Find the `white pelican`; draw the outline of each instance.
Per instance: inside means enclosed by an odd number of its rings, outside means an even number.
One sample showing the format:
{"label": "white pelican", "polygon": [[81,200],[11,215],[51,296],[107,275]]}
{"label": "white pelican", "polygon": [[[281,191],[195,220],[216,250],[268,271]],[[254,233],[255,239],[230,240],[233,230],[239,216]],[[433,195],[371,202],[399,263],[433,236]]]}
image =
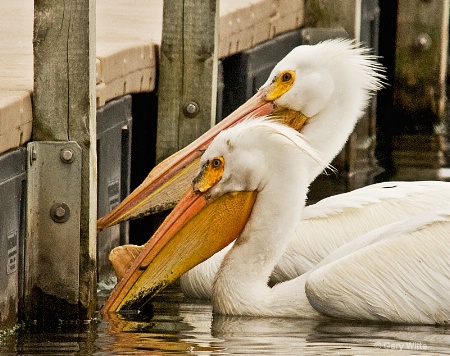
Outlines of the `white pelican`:
{"label": "white pelican", "polygon": [[[300,46],[294,49],[275,66],[267,81],[255,95],[228,117],[191,144],[167,159],[153,169],[143,183],[109,214],[99,219],[97,223],[99,231],[116,223],[164,209],[178,201],[194,176],[200,155],[217,133],[243,119],[273,113],[273,119],[278,120],[303,133],[313,147],[321,151],[325,161],[330,162],[340,151],[364,110],[371,95],[382,87],[382,67],[368,49],[356,46],[352,40],[334,39],[312,46]],[[324,166],[319,164],[310,171],[310,181],[323,171]]]}
{"label": "white pelican", "polygon": [[[200,149],[206,148],[212,137],[224,127],[239,120],[249,112],[254,116],[256,107],[260,114],[272,111],[274,117],[302,132],[307,138],[310,145],[322,153],[323,160],[328,163],[339,153],[374,92],[382,87],[382,68],[374,56],[370,55],[368,49],[359,47],[349,40],[338,39],[326,41],[314,46],[300,46],[294,49],[274,67],[266,83],[260,89],[257,94],[222,123],[176,155],[170,158],[157,167],[135,191],[111,213],[99,220],[98,225],[100,229],[131,217],[140,215],[153,204],[161,198],[168,200],[178,200],[178,196],[187,188],[195,173],[196,164],[191,163],[193,159],[200,156]],[[139,249],[135,246],[124,246],[114,251],[110,258],[119,276],[124,272]],[[324,168],[324,164],[316,164],[310,171],[310,183]],[[266,102],[275,104],[276,111],[268,110]],[[187,169],[180,171],[186,165]]]}
{"label": "white pelican", "polygon": [[[350,319],[413,323],[448,323],[450,319],[450,265],[448,261],[450,250],[450,208],[388,225],[355,239],[339,248],[312,269],[299,277],[268,287],[268,279],[294,234],[303,209],[310,180],[310,170],[322,161],[319,154],[306,143],[300,134],[284,125],[263,120],[253,120],[245,122],[219,134],[202,156],[200,169],[194,181],[193,186],[157,231],[151,246],[146,246],[113,292],[105,305],[106,310],[116,310],[138,305],[204,258],[196,253],[186,253],[185,248],[204,250],[215,244],[206,256],[220,250],[218,239],[228,243],[230,231],[219,214],[203,216],[210,205],[221,201],[225,197],[234,200],[241,196],[254,196],[245,203],[240,199],[237,208],[244,210],[244,204],[252,207],[237,240],[225,257],[215,278],[212,297],[214,312],[221,314],[290,317],[320,317],[324,315]],[[214,236],[203,233],[202,226],[212,227]],[[226,209],[233,213],[230,203]]]}
{"label": "white pelican", "polygon": [[[295,49],[279,62],[259,92],[263,97],[274,102],[280,110],[276,113],[284,112],[295,117],[308,117],[301,131],[311,145],[323,154],[323,159],[328,163],[341,150],[358,119],[361,115],[371,94],[381,87],[380,67],[373,56],[368,55],[368,50],[356,47],[350,40],[332,40],[313,46],[301,46]],[[364,233],[389,223],[397,221],[442,205],[450,198],[450,190],[440,182],[413,183],[398,182],[379,184],[340,196],[327,199],[312,207],[307,207],[305,213],[296,230],[295,237],[273,271],[272,283],[293,278],[307,271],[334,250],[346,242]],[[189,297],[198,298],[210,298],[212,290],[212,283],[223,257],[228,250],[224,250],[182,276],[180,280],[183,292]],[[138,255],[142,247],[128,245],[119,247],[112,252],[111,259],[119,277],[124,273],[132,259]],[[309,180],[311,181],[323,170],[324,165],[318,164],[310,170]]]}

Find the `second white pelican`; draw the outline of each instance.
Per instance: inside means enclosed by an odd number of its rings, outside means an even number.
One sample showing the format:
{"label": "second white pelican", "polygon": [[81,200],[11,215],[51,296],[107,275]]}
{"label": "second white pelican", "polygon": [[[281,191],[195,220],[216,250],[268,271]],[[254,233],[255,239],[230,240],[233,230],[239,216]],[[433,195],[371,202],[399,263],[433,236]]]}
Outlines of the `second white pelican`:
{"label": "second white pelican", "polygon": [[[256,95],[229,117],[195,142],[164,162],[151,172],[146,181],[111,213],[99,220],[98,226],[102,228],[136,215],[143,214],[143,210],[161,197],[165,198],[183,193],[194,176],[196,164],[192,164],[193,157],[200,157],[200,150],[206,148],[213,136],[223,128],[242,118],[242,113],[254,113],[255,108],[261,111],[261,106],[265,101],[263,114],[267,112],[267,103],[273,103],[275,107],[272,111],[271,119],[276,119],[294,128],[305,136],[311,146],[321,152],[323,160],[328,163],[340,152],[358,119],[362,116],[370,98],[382,85],[382,67],[368,49],[359,47],[349,40],[338,39],[323,42],[313,46],[300,46],[294,49],[275,66],[266,82],[260,89]],[[110,257],[119,278],[141,248],[134,246],[117,247]],[[322,172],[325,166],[318,163],[309,170],[309,183]],[[190,180],[185,179],[191,174]]]}
{"label": "second white pelican", "polygon": [[[255,117],[272,113],[271,118],[292,127],[306,136],[311,146],[321,151],[325,161],[330,162],[340,152],[358,119],[362,116],[370,98],[377,90],[381,89],[384,77],[381,73],[383,69],[369,49],[357,46],[354,41],[343,39],[333,39],[312,46],[306,45],[296,47],[275,66],[266,82],[253,97],[222,121],[191,144],[165,160],[152,170],[144,182],[111,212],[97,221],[98,231],[120,222],[163,209],[178,201],[194,176],[200,155],[217,133],[248,117]],[[310,181],[323,171],[323,165],[318,164],[310,170]]]}
{"label": "second white pelican", "polygon": [[[202,157],[200,170],[187,194],[165,221],[152,239],[152,246],[139,256],[120,282],[105,306],[108,311],[136,305],[165,286],[206,256],[186,253],[185,247],[200,251],[208,250],[207,256],[219,251],[218,239],[228,243],[230,231],[220,215],[208,215],[206,219],[202,215],[208,206],[228,197],[232,200],[249,194],[256,197],[247,201],[253,207],[238,238],[223,260],[215,278],[212,295],[214,312],[222,314],[293,317],[318,317],[324,315],[350,319],[413,323],[448,323],[450,319],[450,265],[447,260],[450,252],[450,213],[449,209],[388,225],[358,238],[342,246],[312,269],[301,276],[269,287],[268,281],[273,269],[292,239],[302,212],[309,183],[309,173],[311,168],[322,162],[318,153],[311,148],[296,131],[279,124],[262,120],[252,120],[236,126],[218,135]],[[215,233],[212,237],[202,232],[205,225]],[[245,210],[243,202],[239,199],[239,209]],[[227,211],[233,211],[228,204]]]}

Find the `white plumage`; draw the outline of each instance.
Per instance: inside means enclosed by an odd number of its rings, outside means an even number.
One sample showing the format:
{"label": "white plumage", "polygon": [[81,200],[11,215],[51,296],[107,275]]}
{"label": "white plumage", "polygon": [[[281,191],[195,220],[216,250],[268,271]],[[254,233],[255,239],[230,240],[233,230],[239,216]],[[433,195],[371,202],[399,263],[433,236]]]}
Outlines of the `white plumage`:
{"label": "white plumage", "polygon": [[[225,158],[225,171],[223,177],[207,192],[213,197],[233,191],[258,190],[257,200],[247,224],[234,245],[226,254],[215,277],[212,293],[214,311],[221,314],[294,317],[322,317],[326,315],[342,318],[410,323],[447,323],[450,317],[448,302],[450,295],[450,267],[446,260],[450,250],[450,204],[443,210],[426,213],[385,226],[353,239],[331,253],[327,251],[317,260],[323,260],[299,277],[268,287],[267,282],[273,269],[295,233],[307,190],[309,169],[317,162],[316,153],[300,145],[293,145],[292,141],[278,131],[279,124],[267,123],[257,120],[233,128],[219,135],[204,154],[202,161],[207,162],[218,156]],[[346,211],[359,210],[360,206],[378,205],[380,201],[403,201],[410,193],[414,183],[385,183],[377,186],[362,189],[378,191],[378,197],[363,200],[354,192],[346,194],[349,198],[345,203],[339,203],[336,197],[330,198],[328,203],[322,202],[305,214],[310,223]],[[435,190],[448,194],[448,184],[440,182],[416,183],[418,195]],[[318,213],[320,205],[325,206],[326,217]]]}
{"label": "white plumage", "polygon": [[[271,277],[271,284],[295,278],[308,271],[339,247],[357,237],[385,225],[449,206],[450,202],[450,184],[446,182],[434,181],[425,181],[421,182],[387,182],[375,184],[346,193],[327,198],[315,204],[305,207],[302,217],[286,250],[274,268]],[[210,299],[212,292],[212,283],[223,258],[232,246],[231,245],[203,263],[195,267],[180,278],[182,290],[189,298]]]}
{"label": "white plumage", "polygon": [[[326,41],[313,46],[300,46],[294,49],[283,59],[273,69],[267,81],[261,88],[260,92],[271,92],[275,84],[279,85],[276,80],[285,73],[294,73],[296,79],[285,93],[273,101],[279,107],[300,112],[308,117],[306,122],[301,131],[308,143],[321,153],[321,157],[324,161],[329,163],[341,150],[353,129],[357,121],[362,115],[372,94],[382,87],[382,68],[374,56],[369,54],[369,50],[355,45],[353,41],[340,39]],[[219,254],[193,269],[181,277],[181,284],[184,292],[190,297],[205,298],[210,297],[212,279],[225,252]],[[310,168],[308,183],[312,182],[323,170],[327,164],[316,164]],[[285,265],[282,269],[287,271],[297,269],[296,265],[287,265],[291,261],[283,259]],[[296,248],[291,254],[297,255]]]}
{"label": "white plumage", "polygon": [[449,288],[450,284],[450,265],[447,260],[450,253],[450,208],[447,207],[397,222],[370,232],[352,241],[336,251],[310,272],[305,288],[309,300],[314,308],[327,315],[340,318],[416,324],[446,324],[450,322]]}
{"label": "white plumage", "polygon": [[[296,77],[292,87],[275,101],[276,105],[301,112],[309,117],[301,132],[310,144],[321,153],[324,160],[330,162],[342,148],[357,121],[362,114],[372,93],[381,88],[383,77],[380,73],[381,69],[374,56],[369,55],[367,50],[356,46],[349,40],[330,40],[314,46],[302,46],[295,49],[277,64],[261,90],[267,90],[274,79],[286,70],[295,71]],[[439,182],[426,182],[418,183],[397,182],[378,184],[349,193],[329,198],[305,209],[303,220],[296,229],[296,233],[287,250],[273,271],[272,282],[281,281],[295,277],[307,271],[338,247],[356,237],[381,226],[436,208],[444,206],[450,197],[450,192],[445,183]],[[182,288],[186,295],[196,298],[207,298],[211,296],[212,281],[221,261],[227,250],[226,249],[190,271],[181,277]],[[311,169],[309,180],[312,181],[325,167],[319,164]]]}
{"label": "white plumage", "polygon": [[235,243],[181,277],[182,288],[188,296],[212,298],[215,312],[226,314],[321,318],[325,315],[352,319],[415,323],[445,323],[449,321],[450,278],[447,260],[449,241],[449,214],[450,188],[447,182],[398,182],[382,183],[330,198],[304,209],[305,199],[309,185],[342,148],[368,103],[371,95],[382,86],[382,68],[368,51],[347,40],[330,40],[314,46],[302,46],[295,49],[276,66],[267,81],[251,101],[250,107],[260,100],[274,103],[283,122],[301,129],[302,135],[283,125],[262,120],[248,121],[219,134],[202,157],[202,165],[217,157],[225,161],[223,175],[212,174],[212,184],[204,186],[208,197],[239,191],[258,191],[258,196],[247,224]]}
{"label": "white plumage", "polygon": [[[300,112],[308,117],[301,132],[311,146],[320,152],[322,159],[329,163],[339,153],[353,130],[358,119],[362,116],[371,96],[378,90],[382,88],[384,77],[381,73],[384,69],[376,60],[376,56],[370,55],[368,49],[356,46],[353,41],[340,39],[326,41],[313,46],[299,46],[294,49],[274,67],[266,83],[259,90],[264,91],[268,89],[272,80],[288,69],[296,73],[295,80],[289,90],[274,101],[277,106]],[[313,181],[323,170],[323,166],[319,165],[311,171],[310,180]]]}

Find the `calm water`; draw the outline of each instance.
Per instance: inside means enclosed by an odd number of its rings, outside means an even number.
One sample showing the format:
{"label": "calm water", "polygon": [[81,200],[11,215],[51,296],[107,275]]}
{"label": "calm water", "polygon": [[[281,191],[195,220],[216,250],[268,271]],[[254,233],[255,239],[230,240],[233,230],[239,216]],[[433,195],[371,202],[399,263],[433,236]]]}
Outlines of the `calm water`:
{"label": "calm water", "polygon": [[320,322],[309,320],[270,318],[232,317],[213,317],[210,304],[186,301],[176,287],[160,295],[153,305],[153,315],[148,317],[132,314],[111,316],[109,320],[101,317],[95,320],[78,325],[67,323],[48,326],[31,326],[20,328],[9,335],[0,335],[0,355],[175,355],[373,355],[450,354],[450,327],[418,326],[391,326],[371,324],[355,324],[344,322]]}

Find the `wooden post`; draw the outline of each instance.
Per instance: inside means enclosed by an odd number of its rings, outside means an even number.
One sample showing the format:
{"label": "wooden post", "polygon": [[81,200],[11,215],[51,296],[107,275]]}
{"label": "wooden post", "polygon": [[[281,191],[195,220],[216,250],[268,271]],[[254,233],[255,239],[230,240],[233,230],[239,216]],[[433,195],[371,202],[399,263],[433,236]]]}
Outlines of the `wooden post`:
{"label": "wooden post", "polygon": [[165,0],[164,4],[163,17],[163,29],[159,78],[158,101],[158,120],[156,158],[157,163],[188,144],[210,128],[215,121],[215,110],[217,90],[217,56],[218,0],[201,1],[189,0]]}
{"label": "wooden post", "polygon": [[[39,152],[46,152],[48,145],[43,150],[38,141],[56,142],[53,149],[59,152],[61,142],[75,141],[81,149],[81,157],[77,157],[75,148],[61,151],[61,155],[56,155],[54,163],[48,161],[53,158],[30,151],[30,161],[42,162],[55,171],[55,175],[59,174],[58,167],[65,169],[64,163],[70,163],[72,159],[81,160],[79,172],[81,184],[81,206],[43,206],[31,196],[28,201],[28,230],[26,249],[25,318],[45,317],[50,310],[50,318],[84,319],[93,316],[96,309],[96,234],[95,230],[96,214],[96,137],[95,122],[96,106],[95,81],[95,0],[83,1],[69,0],[62,2],[47,0],[34,0],[34,46],[33,141]],[[77,218],[75,212],[79,211],[79,226],[68,230],[71,225],[57,219],[70,211],[69,222]],[[53,183],[40,181],[36,189],[46,189],[51,195],[56,189],[44,186]],[[53,229],[52,225],[46,231],[45,224],[59,224],[67,229]],[[56,215],[50,219],[50,209],[56,207]],[[51,235],[55,231],[60,231],[61,236]],[[40,196],[33,189],[31,195]],[[54,201],[58,202],[61,197],[55,196]],[[69,246],[79,246],[75,250]],[[56,270],[48,270],[49,266]]]}
{"label": "wooden post", "polygon": [[449,16],[449,0],[441,0],[426,1],[420,0],[398,0],[394,96],[394,125],[393,152],[392,156],[396,170],[395,179],[439,179],[439,168],[444,165],[444,127],[446,96],[446,86]]}
{"label": "wooden post", "polygon": [[325,28],[333,28],[340,27],[344,28],[350,37],[359,40],[359,30],[361,6],[361,0],[311,0],[306,1],[305,16],[305,22],[306,26]]}

